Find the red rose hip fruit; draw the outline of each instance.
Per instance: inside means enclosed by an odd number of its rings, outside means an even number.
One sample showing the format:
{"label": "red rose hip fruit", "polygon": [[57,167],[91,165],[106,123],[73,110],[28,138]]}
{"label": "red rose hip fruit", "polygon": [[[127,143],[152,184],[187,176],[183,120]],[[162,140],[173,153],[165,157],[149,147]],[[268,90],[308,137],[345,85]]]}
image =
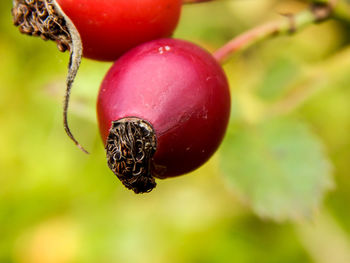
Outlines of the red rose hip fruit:
{"label": "red rose hip fruit", "polygon": [[160,39],[143,44],[133,49],[124,55],[114,64],[105,77],[99,92],[97,107],[99,127],[107,152],[108,165],[127,188],[132,189],[136,193],[148,192],[156,186],[154,177],[165,178],[185,174],[197,168],[208,160],[218,147],[222,140],[228,123],[230,108],[230,94],[227,79],[221,67],[208,52],[193,44],[185,41],[173,39]]}
{"label": "red rose hip fruit", "polygon": [[59,5],[67,16],[71,19],[78,31],[81,37],[83,45],[83,53],[85,57],[100,60],[113,61],[128,50],[144,42],[163,37],[167,37],[171,35],[175,28],[178,22],[181,10],[182,0],[55,0]]}

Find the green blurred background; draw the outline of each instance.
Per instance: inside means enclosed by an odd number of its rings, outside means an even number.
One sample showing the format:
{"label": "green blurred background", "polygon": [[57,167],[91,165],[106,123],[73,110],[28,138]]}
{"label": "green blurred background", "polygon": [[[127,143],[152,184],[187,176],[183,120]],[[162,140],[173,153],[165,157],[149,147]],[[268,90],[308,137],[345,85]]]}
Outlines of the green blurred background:
{"label": "green blurred background", "polygon": [[[62,106],[68,55],[59,53],[54,44],[22,35],[12,24],[10,13],[11,1],[1,0],[0,5],[0,225],[0,263],[60,263],[165,262],[169,263],[188,262],[204,263],[239,262],[289,262],[350,263],[350,67],[349,26],[346,22],[331,21],[309,27],[296,35],[280,37],[257,45],[242,53],[236,54],[225,67],[231,85],[233,101],[232,119],[229,133],[218,153],[205,165],[191,174],[158,182],[157,188],[149,194],[136,195],[124,188],[107,167],[102,144],[97,131],[95,105],[99,85],[110,64],[83,60],[73,91],[70,112],[70,123],[74,134],[92,154],[85,155],[75,147],[65,134],[62,124]],[[268,20],[280,18],[280,14],[296,12],[307,7],[304,1],[272,0],[228,0],[202,4],[185,6],[175,37],[187,39],[213,51],[237,34]],[[258,153],[264,149],[260,140],[265,137],[270,145],[286,149],[287,157],[280,162],[286,163],[286,177],[282,188],[278,179],[268,178],[272,165],[267,155]],[[262,173],[267,177],[257,178],[253,168],[262,163]],[[252,141],[251,131],[261,128],[263,135]],[[308,168],[311,180],[300,177]],[[292,184],[297,186],[294,190],[289,188]]]}

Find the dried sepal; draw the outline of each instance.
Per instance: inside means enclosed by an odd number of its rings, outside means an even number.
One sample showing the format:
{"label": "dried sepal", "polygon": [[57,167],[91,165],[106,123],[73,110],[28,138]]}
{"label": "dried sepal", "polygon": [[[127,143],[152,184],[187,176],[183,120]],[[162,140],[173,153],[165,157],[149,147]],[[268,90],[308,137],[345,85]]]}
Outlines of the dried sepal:
{"label": "dried sepal", "polygon": [[82,44],[80,35],[73,23],[64,13],[55,0],[13,0],[13,5],[12,12],[14,25],[18,27],[21,33],[33,36],[38,36],[45,40],[52,40],[56,42],[59,50],[63,52],[69,49],[70,53],[70,59],[68,67],[68,72],[66,84],[66,90],[64,102],[63,119],[65,131],[75,144],[82,150],[87,153],[87,152],[74,137],[69,128],[67,114],[72,86],[80,65],[82,56]]}
{"label": "dried sepal", "polygon": [[72,42],[68,27],[67,26],[66,21],[63,16],[60,16],[55,5],[52,0],[43,1],[29,0],[18,0],[14,1],[14,5],[12,11],[13,19],[15,26],[18,26],[20,32],[28,35],[41,37],[44,40],[52,40],[57,42],[58,49],[63,52],[71,48]]}
{"label": "dried sepal", "polygon": [[156,139],[154,131],[150,123],[137,118],[125,118],[114,122],[113,121],[106,143],[106,149],[108,164],[109,167],[126,187],[132,190],[136,193],[143,193],[150,192],[156,185],[155,180],[151,173],[152,167],[151,161],[156,149]]}

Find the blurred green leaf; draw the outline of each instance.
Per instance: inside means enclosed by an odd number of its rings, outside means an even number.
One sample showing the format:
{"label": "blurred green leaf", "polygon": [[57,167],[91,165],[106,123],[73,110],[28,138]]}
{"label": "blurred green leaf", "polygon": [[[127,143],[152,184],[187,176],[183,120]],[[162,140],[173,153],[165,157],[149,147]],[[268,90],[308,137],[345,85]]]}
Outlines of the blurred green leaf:
{"label": "blurred green leaf", "polygon": [[297,78],[300,73],[301,69],[300,68],[301,66],[294,61],[287,58],[283,57],[273,61],[272,65],[269,66],[265,75],[261,81],[259,86],[257,92],[259,96],[266,100],[274,100],[280,97],[286,90],[289,86],[287,85],[296,78]]}
{"label": "blurred green leaf", "polygon": [[331,175],[331,165],[323,150],[323,146],[316,136],[312,133],[304,123],[284,118],[270,120],[256,126],[244,127],[234,132],[229,132],[223,145],[221,155],[222,168],[229,181],[242,198],[246,200],[258,215],[280,221],[287,219],[298,219],[304,217],[310,217],[312,213],[320,204],[326,191],[332,187],[333,183]]}

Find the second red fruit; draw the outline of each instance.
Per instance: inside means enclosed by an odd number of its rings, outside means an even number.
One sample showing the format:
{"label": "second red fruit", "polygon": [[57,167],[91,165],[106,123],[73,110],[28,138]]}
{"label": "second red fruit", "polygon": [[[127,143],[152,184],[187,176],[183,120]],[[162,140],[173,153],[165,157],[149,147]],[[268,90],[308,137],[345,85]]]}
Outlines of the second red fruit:
{"label": "second red fruit", "polygon": [[163,178],[175,176],[187,173],[197,168],[209,159],[219,146],[226,130],[230,111],[230,94],[227,79],[221,67],[211,55],[200,47],[185,41],[173,39],[160,39],[143,44],[133,49],[121,57],[109,71],[104,80],[100,89],[97,106],[100,131],[106,147],[109,166],[125,186],[133,190],[137,193],[150,191],[155,185],[154,177]]}
{"label": "second red fruit", "polygon": [[182,0],[56,0],[64,12],[72,21],[79,32],[82,39],[83,47],[83,56],[98,60],[113,61],[128,50],[144,42],[155,39],[170,36],[178,23],[182,4]]}

